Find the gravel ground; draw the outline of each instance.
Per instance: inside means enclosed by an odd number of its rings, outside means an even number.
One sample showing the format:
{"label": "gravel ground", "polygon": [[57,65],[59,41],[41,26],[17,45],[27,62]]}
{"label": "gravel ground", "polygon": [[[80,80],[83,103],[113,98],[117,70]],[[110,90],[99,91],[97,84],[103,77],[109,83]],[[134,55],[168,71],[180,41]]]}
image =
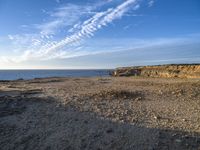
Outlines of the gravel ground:
{"label": "gravel ground", "polygon": [[129,150],[136,149],[161,150],[159,149],[189,150],[196,150],[200,149],[200,79],[185,79],[173,78],[169,79],[155,78],[137,78],[129,77],[103,78],[99,77],[97,78],[54,78],[38,79],[23,81],[14,81],[0,82],[0,149],[5,150],[15,149],[19,150],[24,149],[34,149],[83,150],[94,149],[98,150],[111,149],[125,149]]}

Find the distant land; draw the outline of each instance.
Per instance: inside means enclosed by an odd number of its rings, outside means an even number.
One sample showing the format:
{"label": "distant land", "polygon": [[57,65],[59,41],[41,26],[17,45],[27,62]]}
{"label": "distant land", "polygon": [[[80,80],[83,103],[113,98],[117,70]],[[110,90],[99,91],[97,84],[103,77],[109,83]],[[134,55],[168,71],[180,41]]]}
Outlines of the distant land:
{"label": "distant land", "polygon": [[153,77],[166,77],[171,78],[175,77],[182,78],[200,78],[200,64],[165,64],[167,65],[162,65],[146,66],[142,66],[124,67],[117,68],[110,74],[113,76],[134,76]]}

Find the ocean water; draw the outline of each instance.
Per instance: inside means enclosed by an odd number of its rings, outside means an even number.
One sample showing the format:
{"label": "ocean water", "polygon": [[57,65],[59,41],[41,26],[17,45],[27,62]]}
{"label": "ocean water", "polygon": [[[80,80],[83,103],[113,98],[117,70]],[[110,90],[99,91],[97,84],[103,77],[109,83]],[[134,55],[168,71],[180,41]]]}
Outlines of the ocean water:
{"label": "ocean water", "polygon": [[109,76],[109,72],[112,70],[0,70],[0,80],[10,80],[27,79],[41,78],[50,77],[96,77]]}

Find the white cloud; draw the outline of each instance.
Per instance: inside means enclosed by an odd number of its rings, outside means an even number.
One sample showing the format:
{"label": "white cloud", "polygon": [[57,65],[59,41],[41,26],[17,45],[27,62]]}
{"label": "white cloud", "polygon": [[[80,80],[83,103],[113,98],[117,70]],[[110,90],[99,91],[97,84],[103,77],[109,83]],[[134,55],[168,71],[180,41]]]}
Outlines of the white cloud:
{"label": "white cloud", "polygon": [[60,3],[61,0],[54,0],[58,3]]}
{"label": "white cloud", "polygon": [[[93,6],[82,6],[70,4],[57,8],[54,12],[50,12],[51,19],[46,23],[35,25],[40,31],[40,33],[36,34],[12,35],[8,36],[14,41],[15,41],[16,45],[23,45],[23,49],[26,49],[20,57],[16,57],[18,61],[34,60],[45,60],[55,58],[69,58],[77,56],[87,55],[93,53],[97,52],[87,52],[80,49],[75,50],[84,40],[93,36],[94,36],[95,32],[107,25],[115,20],[120,18],[127,13],[129,9],[135,10],[140,8],[139,2],[141,1],[135,0],[127,0],[122,3],[114,8],[111,7],[104,11],[94,12],[93,9],[98,6],[102,5],[104,3]],[[74,26],[69,30],[71,35],[66,37],[60,41],[53,41],[53,35],[57,33],[61,29],[67,26]],[[92,17],[80,23],[80,17],[85,16],[83,17],[88,18],[88,15]]]}
{"label": "white cloud", "polygon": [[151,7],[154,5],[155,1],[154,0],[151,0],[148,2],[148,6]]}
{"label": "white cloud", "polygon": [[[38,53],[43,56],[43,58],[49,59],[48,58],[52,53],[54,54],[58,49],[59,49],[67,45],[68,46],[78,42],[80,42],[86,38],[92,37],[96,31],[100,29],[104,26],[105,26],[109,23],[110,23],[114,20],[119,18],[123,16],[125,12],[127,12],[130,7],[133,6],[133,7],[138,6],[137,1],[138,0],[128,0],[123,3],[115,8],[110,8],[105,11],[101,12],[97,12],[94,16],[87,20],[83,22],[80,26],[76,27],[75,27],[77,31],[73,34],[70,36],[68,36],[64,39],[51,46],[44,51],[43,49],[35,53]],[[27,57],[33,56],[35,52],[30,52],[25,55]]]}
{"label": "white cloud", "polygon": [[[67,4],[67,5],[57,8],[56,10],[52,12],[48,12],[48,13],[50,16],[49,21],[44,23],[35,25],[36,28],[39,29],[41,34],[44,35],[53,35],[60,31],[60,29],[65,28],[68,26],[70,26],[77,22],[80,18],[81,17],[84,15],[91,13],[91,12],[93,8],[92,6],[83,6],[71,4]],[[47,13],[46,11],[45,13]]]}
{"label": "white cloud", "polygon": [[125,30],[126,30],[130,28],[131,26],[132,25],[127,25],[122,28]]}
{"label": "white cloud", "polygon": [[8,35],[8,37],[11,41],[12,40],[15,38],[11,35]]}
{"label": "white cloud", "polygon": [[138,4],[134,6],[136,7],[133,8],[133,10],[136,10],[140,8],[140,5]]}
{"label": "white cloud", "polygon": [[22,28],[28,28],[28,25],[21,25]]}

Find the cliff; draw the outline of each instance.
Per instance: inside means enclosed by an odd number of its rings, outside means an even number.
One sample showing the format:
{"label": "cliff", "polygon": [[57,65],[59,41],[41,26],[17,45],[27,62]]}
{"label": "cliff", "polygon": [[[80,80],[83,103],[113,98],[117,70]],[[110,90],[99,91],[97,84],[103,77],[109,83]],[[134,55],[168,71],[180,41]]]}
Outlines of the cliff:
{"label": "cliff", "polygon": [[171,65],[166,65],[150,66],[146,66],[128,67],[124,67],[115,69],[111,74],[113,76],[134,76],[153,77],[158,77],[171,78],[175,77],[182,78],[200,78],[200,64],[169,64]]}

